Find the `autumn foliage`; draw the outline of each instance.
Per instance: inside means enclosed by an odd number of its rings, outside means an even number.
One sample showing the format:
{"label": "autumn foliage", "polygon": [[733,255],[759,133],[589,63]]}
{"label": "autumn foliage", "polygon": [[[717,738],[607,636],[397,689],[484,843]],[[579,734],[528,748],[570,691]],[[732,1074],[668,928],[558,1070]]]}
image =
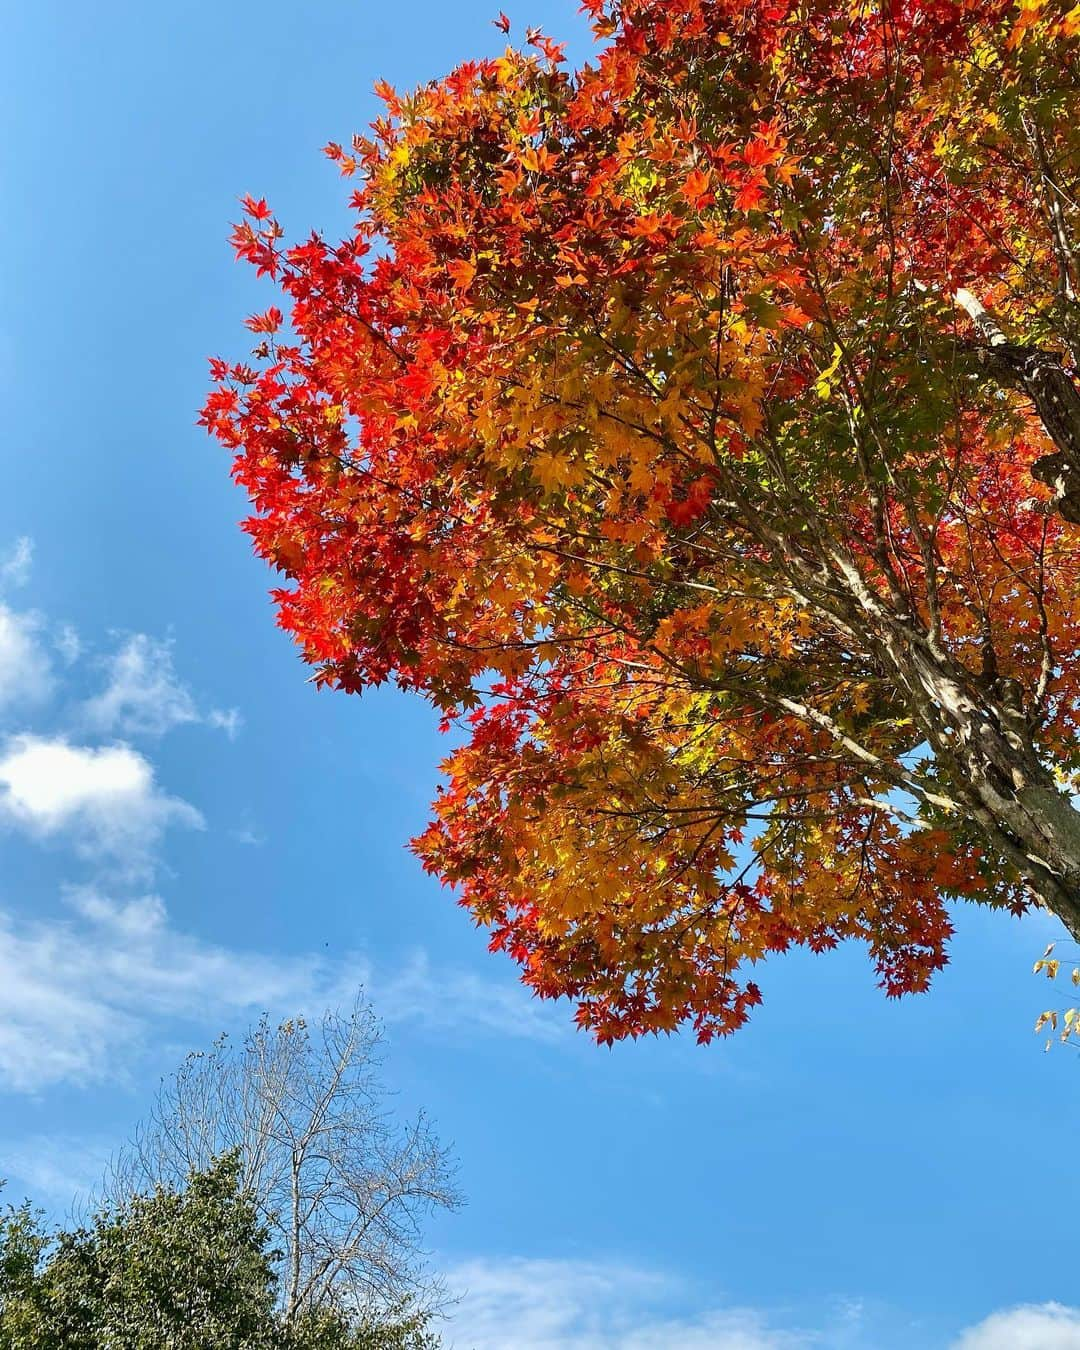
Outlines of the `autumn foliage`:
{"label": "autumn foliage", "polygon": [[738,1027],[761,997],[746,969],[773,951],[865,941],[887,993],[922,989],[945,960],[951,898],[1020,910],[1043,902],[1072,926],[1080,913],[1080,825],[1065,793],[1078,767],[1080,619],[1067,400],[1080,350],[1076,234],[1080,193],[1080,7],[1061,0],[586,0],[599,45],[593,63],[570,73],[560,48],[540,33],[407,95],[380,88],[386,111],[367,136],[327,152],[355,185],[353,233],[289,246],[265,202],[247,199],[234,246],[281,290],[282,303],[248,322],[261,341],[252,364],[217,361],[204,423],[230,447],[254,512],[247,525],[257,550],[286,575],[275,603],[322,683],[353,692],[389,679],[428,698],[460,733],[417,854],[448,883],[538,994],[576,999],[579,1022],[603,1041],[691,1022],[701,1040]]}

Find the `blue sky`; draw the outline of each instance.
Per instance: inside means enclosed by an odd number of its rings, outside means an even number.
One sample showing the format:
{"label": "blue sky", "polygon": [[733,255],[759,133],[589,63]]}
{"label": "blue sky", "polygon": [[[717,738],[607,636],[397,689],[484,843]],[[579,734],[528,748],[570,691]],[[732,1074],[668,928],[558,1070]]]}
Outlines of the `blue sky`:
{"label": "blue sky", "polygon": [[[244,353],[243,317],[270,300],[223,243],[243,192],[265,195],[292,234],[343,226],[347,193],[318,148],[365,126],[377,76],[405,87],[500,45],[493,0],[232,4],[3,4],[0,187],[0,387],[5,487],[0,512],[0,1176],[60,1213],[144,1112],[159,1075],[222,1029],[348,997],[361,980],[389,1028],[389,1075],[405,1111],[423,1104],[456,1151],[467,1208],[430,1225],[433,1258],[463,1296],[446,1344],[474,1350],[661,1350],[1076,1349],[1073,1146],[1080,1064],[1067,1048],[1046,1055],[1030,1028],[1047,995],[1029,969],[1055,931],[1049,920],[962,913],[950,965],[929,997],[887,1004],[861,951],[779,958],[760,974],[766,1004],[736,1040],[701,1050],[686,1037],[601,1051],[570,1030],[570,1009],[532,1003],[445,892],[423,877],[404,844],[423,824],[442,747],[430,710],[389,690],[359,699],[314,692],[265,598],[271,580],[235,524],[245,511],[222,452],[193,425],[206,385],[206,355]],[[573,0],[500,0],[517,26],[538,22],[581,55],[586,42]]]}

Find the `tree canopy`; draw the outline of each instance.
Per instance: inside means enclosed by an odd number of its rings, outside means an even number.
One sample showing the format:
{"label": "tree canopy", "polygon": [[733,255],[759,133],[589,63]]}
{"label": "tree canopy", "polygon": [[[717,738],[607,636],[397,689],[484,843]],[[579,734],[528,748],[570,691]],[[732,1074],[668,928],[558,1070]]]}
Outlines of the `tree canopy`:
{"label": "tree canopy", "polygon": [[182,1184],[129,1195],[99,1210],[85,1226],[48,1234],[29,1207],[11,1208],[0,1218],[0,1350],[158,1350],[165,1345],[180,1350],[433,1350],[439,1341],[425,1329],[429,1318],[406,1311],[378,1318],[350,1317],[331,1309],[287,1319],[277,1305],[276,1258],[253,1197],[243,1184],[239,1156],[231,1153],[188,1175]]}
{"label": "tree canopy", "polygon": [[761,997],[747,967],[796,943],[821,951],[849,938],[865,942],[888,994],[923,989],[946,958],[950,899],[1002,907],[1048,906],[1080,937],[1080,817],[1069,801],[1079,767],[1077,525],[1080,515],[1080,244],[1080,6],[1055,0],[585,0],[600,47],[576,73],[542,33],[406,95],[381,86],[386,115],[331,158],[356,182],[352,233],[290,246],[266,202],[248,199],[233,242],[285,298],[248,322],[259,343],[251,362],[217,362],[203,421],[235,454],[235,476],[251,496],[254,547],[287,577],[274,599],[321,683],[354,692],[389,679],[428,698],[465,736],[448,757],[432,823],[414,844],[541,996],[569,996],[600,1041],[691,1023],[702,1040],[738,1027]]}
{"label": "tree canopy", "polygon": [[236,1159],[224,1159],[204,1173],[193,1176],[184,1190],[159,1190],[151,1195],[129,1197],[123,1205],[99,1212],[88,1226],[60,1233],[52,1243],[39,1229],[28,1210],[10,1212],[0,1236],[7,1276],[0,1290],[0,1346],[49,1350],[94,1350],[105,1345],[141,1350],[165,1344],[202,1349],[269,1350],[278,1343],[273,1337],[273,1278],[255,1208],[239,1189]]}

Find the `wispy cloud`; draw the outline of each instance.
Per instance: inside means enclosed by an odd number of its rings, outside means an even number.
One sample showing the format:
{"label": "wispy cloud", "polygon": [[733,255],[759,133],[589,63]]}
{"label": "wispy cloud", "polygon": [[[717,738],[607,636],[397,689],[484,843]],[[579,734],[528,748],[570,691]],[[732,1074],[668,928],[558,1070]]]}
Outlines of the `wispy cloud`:
{"label": "wispy cloud", "polygon": [[569,1034],[565,1011],[537,999],[516,981],[496,982],[467,971],[435,967],[426,953],[417,950],[398,971],[386,974],[369,969],[364,983],[380,1015],[389,1023],[411,1024],[444,1037],[450,1035],[496,1034],[545,1043],[566,1039]]}
{"label": "wispy cloud", "polygon": [[331,995],[330,973],[315,957],[290,958],[233,950],[201,940],[172,923],[162,900],[154,895],[118,902],[96,890],[70,891],[65,914],[49,919],[20,920],[0,912],[0,1086],[23,1092],[64,1081],[87,1082],[123,1077],[156,1032],[179,1021],[216,1031],[220,1022],[235,1020],[237,1013],[305,1009]]}
{"label": "wispy cloud", "polygon": [[157,640],[145,634],[135,634],[128,637],[106,662],[107,682],[100,693],[84,702],[81,709],[82,720],[88,728],[98,733],[158,737],[183,724],[201,723],[224,730],[231,739],[237,734],[242,720],[236,709],[201,712],[190,690],[180,679],[175,669],[172,641]]}
{"label": "wispy cloud", "polygon": [[443,1336],[450,1350],[550,1350],[792,1350],[828,1344],[819,1334],[777,1327],[756,1309],[714,1306],[687,1313],[693,1292],[686,1282],[669,1275],[622,1264],[535,1259],[474,1260],[453,1268],[447,1280],[461,1301]]}
{"label": "wispy cloud", "polygon": [[183,1027],[198,1040],[266,1011],[274,1015],[314,1014],[350,1003],[362,986],[388,1023],[422,1023],[443,1035],[455,1029],[511,1037],[547,1037],[530,1017],[530,1001],[523,991],[495,988],[463,972],[437,971],[421,956],[401,971],[374,969],[362,956],[347,954],[336,960],[313,954],[281,956],[209,943],[172,922],[163,899],[153,894],[120,900],[95,887],[68,890],[62,912],[48,918],[19,918],[0,910],[0,1090],[33,1091],[62,1082],[89,1082],[123,1078],[138,1065],[142,1051],[165,1033],[172,1039]]}
{"label": "wispy cloud", "polygon": [[224,731],[230,740],[235,739],[243,725],[243,718],[238,709],[232,708],[227,710],[213,709],[205,716],[204,720],[208,726]]}
{"label": "wispy cloud", "polygon": [[266,836],[257,830],[250,827],[240,827],[229,830],[229,837],[237,843],[246,847],[260,848],[266,843]]}
{"label": "wispy cloud", "polygon": [[[511,1258],[479,1258],[450,1267],[447,1284],[460,1300],[442,1335],[448,1350],[644,1350],[874,1350],[883,1343],[928,1346],[925,1335],[899,1311],[879,1308],[870,1319],[860,1302],[841,1299],[811,1327],[801,1326],[793,1315],[736,1305],[707,1295],[694,1282],[669,1273],[616,1262]],[[932,1341],[943,1350],[1080,1350],[1080,1310],[1053,1302],[999,1310],[946,1342]]]}
{"label": "wispy cloud", "polygon": [[0,1178],[8,1183],[4,1198],[14,1203],[28,1197],[34,1204],[47,1202],[65,1209],[76,1206],[98,1192],[110,1158],[115,1150],[116,1141],[100,1136],[86,1137],[68,1133],[27,1134],[17,1139],[0,1138]]}
{"label": "wispy cloud", "polygon": [[41,618],[34,613],[19,613],[0,603],[0,711],[5,712],[18,705],[31,705],[43,702],[51,695],[53,688],[51,662],[42,640],[44,628]]}
{"label": "wispy cloud", "polygon": [[204,819],[193,806],[160,790],[151,763],[125,744],[96,748],[73,745],[62,739],[24,735],[11,738],[0,753],[0,818],[38,838],[68,837],[82,856],[111,863],[133,875],[144,875],[152,870],[154,851],[164,831],[171,825],[202,828]]}
{"label": "wispy cloud", "polygon": [[54,637],[54,643],[65,664],[69,666],[74,664],[80,657],[82,650],[82,642],[78,632],[73,625],[66,623],[59,628]]}
{"label": "wispy cloud", "polygon": [[28,580],[32,569],[33,551],[33,540],[26,535],[17,539],[12,547],[0,557],[0,585],[11,587],[24,585]]}

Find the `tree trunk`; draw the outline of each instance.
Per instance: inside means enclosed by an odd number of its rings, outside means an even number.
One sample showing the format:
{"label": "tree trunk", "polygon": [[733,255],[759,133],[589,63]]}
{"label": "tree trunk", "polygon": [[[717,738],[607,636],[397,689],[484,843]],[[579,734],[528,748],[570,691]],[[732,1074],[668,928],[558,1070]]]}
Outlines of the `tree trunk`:
{"label": "tree trunk", "polygon": [[997,322],[970,291],[962,287],[955,294],[955,303],[967,313],[985,345],[980,353],[986,367],[999,383],[1022,390],[1031,401],[1048,436],[1056,447],[1055,452],[1039,459],[1031,466],[1032,477],[1054,490],[1056,508],[1064,519],[1072,523],[1080,523],[1080,393],[1058,354],[1038,348],[1009,342]]}
{"label": "tree trunk", "polygon": [[301,1208],[300,1185],[301,1157],[294,1146],[291,1161],[290,1194],[290,1220],[289,1282],[285,1308],[285,1320],[288,1327],[293,1328],[299,1308],[301,1265],[300,1231],[301,1227]]}
{"label": "tree trunk", "polygon": [[993,823],[983,826],[991,839],[1014,864],[1032,894],[1058,917],[1074,939],[1080,942],[1080,815],[1039,764],[1028,764],[1026,773],[1014,760],[1014,773],[1023,782],[1020,787],[1003,781],[984,764],[973,763],[970,774],[970,789],[978,804],[974,812],[978,820],[985,813]]}
{"label": "tree trunk", "polygon": [[1033,895],[1059,917],[1072,936],[1080,942],[1080,815],[1040,761],[1022,711],[1002,699],[990,701],[970,686],[966,673],[916,640],[902,649],[895,638],[887,644],[894,664],[912,695],[913,709],[926,732],[941,767],[948,772],[953,795],[965,806],[992,845],[1012,863]]}
{"label": "tree trunk", "polygon": [[1002,344],[989,350],[988,363],[1000,380],[1023,390],[1033,404],[1046,432],[1056,447],[1055,452],[1040,458],[1031,466],[1032,477],[1054,490],[1056,507],[1065,520],[1080,524],[1080,394],[1058,355],[1038,349],[1011,344]]}

